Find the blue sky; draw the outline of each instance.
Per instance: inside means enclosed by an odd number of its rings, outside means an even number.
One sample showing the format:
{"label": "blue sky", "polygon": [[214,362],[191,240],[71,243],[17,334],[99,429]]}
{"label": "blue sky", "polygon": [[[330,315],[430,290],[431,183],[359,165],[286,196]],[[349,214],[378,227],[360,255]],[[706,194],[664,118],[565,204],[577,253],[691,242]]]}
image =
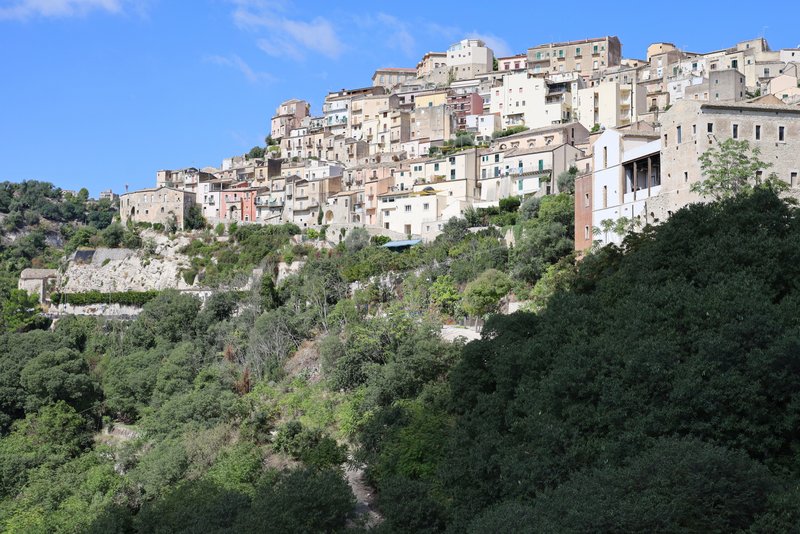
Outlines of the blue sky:
{"label": "blue sky", "polygon": [[325,94],[331,90],[369,85],[372,72],[379,66],[414,66],[424,52],[445,50],[449,44],[469,35],[485,39],[498,55],[520,52],[536,44],[611,34],[621,37],[625,57],[643,57],[648,43],[665,40],[691,51],[701,52],[725,47],[745,39],[765,35],[773,49],[800,45],[794,17],[774,15],[777,11],[750,9],[752,4],[725,3],[725,10],[709,3],[676,1],[644,9],[642,2],[616,2],[598,10],[598,3],[568,2],[436,2],[233,0],[0,0],[0,180],[42,179],[73,190],[85,185],[93,195],[109,187],[117,191],[152,186],[156,169],[219,165],[223,157],[242,153],[263,142],[276,105],[291,97],[307,99],[318,113]]}

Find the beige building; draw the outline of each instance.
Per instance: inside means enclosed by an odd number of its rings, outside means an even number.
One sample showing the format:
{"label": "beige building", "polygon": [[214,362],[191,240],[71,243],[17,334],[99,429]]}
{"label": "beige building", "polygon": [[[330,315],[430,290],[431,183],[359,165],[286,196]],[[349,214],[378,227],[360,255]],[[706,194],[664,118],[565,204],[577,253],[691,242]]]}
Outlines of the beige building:
{"label": "beige building", "polygon": [[495,206],[500,199],[512,196],[546,195],[557,192],[556,177],[576,164],[577,160],[583,157],[583,152],[572,145],[562,144],[551,146],[529,147],[518,147],[502,150],[496,147],[482,151],[480,159],[480,202]]}
{"label": "beige building", "polygon": [[557,73],[576,72],[583,76],[588,76],[595,72],[619,65],[622,57],[621,50],[621,44],[618,38],[612,36],[574,41],[544,44],[528,49],[527,56],[528,69],[535,75],[549,75]]}
{"label": "beige building", "polygon": [[176,219],[178,228],[183,229],[186,216],[189,208],[195,205],[196,193],[168,187],[157,187],[123,194],[120,198],[120,216],[123,226],[129,221],[135,222],[158,223],[166,225],[173,215]]}
{"label": "beige building", "polygon": [[[410,139],[426,139],[429,143],[439,140],[444,141],[449,139],[456,129],[455,118],[451,110],[443,103],[442,104],[433,106],[422,106],[415,108],[410,118]],[[417,155],[422,155],[421,151]]]}
{"label": "beige building", "polygon": [[478,39],[464,39],[452,45],[448,48],[446,61],[449,72],[450,80],[465,80],[475,78],[477,75],[493,71],[494,53],[484,42]]}
{"label": "beige building", "polygon": [[218,178],[214,174],[191,167],[180,170],[161,170],[156,172],[156,183],[157,187],[170,187],[194,192],[198,191],[200,183]]}
{"label": "beige building", "polygon": [[676,210],[690,203],[705,200],[689,190],[691,185],[703,179],[699,158],[705,151],[729,138],[748,141],[752,147],[757,147],[761,152],[760,159],[773,165],[761,171],[763,178],[772,173],[790,185],[792,195],[798,196],[798,176],[800,165],[797,155],[800,150],[800,107],[781,104],[765,104],[737,102],[727,103],[705,103],[685,101],[677,103],[662,116],[661,141],[661,191],[657,198],[651,200],[648,206],[649,216],[663,221]]}
{"label": "beige building", "polygon": [[573,111],[576,119],[589,130],[596,125],[607,128],[615,128],[629,125],[637,120],[634,91],[635,84],[621,84],[617,82],[601,82],[594,86],[577,90],[573,95]]}
{"label": "beige building", "polygon": [[553,84],[544,78],[531,75],[527,72],[508,74],[504,76],[502,84],[492,88],[490,108],[490,113],[497,114],[501,117],[502,128],[525,125],[530,128],[537,128],[569,121],[571,117],[572,98],[568,90],[569,85],[565,83],[559,83]]}
{"label": "beige building", "polygon": [[26,291],[28,294],[37,296],[40,304],[44,304],[49,294],[55,286],[58,276],[58,271],[54,269],[43,269],[25,268],[21,273],[18,282],[18,289]]}
{"label": "beige building", "polygon": [[417,69],[413,68],[382,68],[376,70],[372,77],[372,82],[373,86],[380,86],[390,90],[409,81],[416,80],[417,76]]}
{"label": "beige building", "polygon": [[687,100],[698,100],[710,102],[731,102],[743,100],[747,98],[745,81],[744,75],[738,71],[730,69],[724,70],[714,70],[708,72],[708,77],[703,79],[701,83],[691,85],[685,88],[683,92],[683,98]]}
{"label": "beige building", "polygon": [[303,119],[309,115],[310,106],[308,102],[296,99],[291,99],[280,104],[276,110],[276,112],[271,121],[271,135],[275,141],[279,141],[288,135],[292,129],[300,127]]}
{"label": "beige building", "polygon": [[768,88],[768,94],[771,94],[788,104],[800,102],[800,80],[794,75],[782,74],[770,80]]}

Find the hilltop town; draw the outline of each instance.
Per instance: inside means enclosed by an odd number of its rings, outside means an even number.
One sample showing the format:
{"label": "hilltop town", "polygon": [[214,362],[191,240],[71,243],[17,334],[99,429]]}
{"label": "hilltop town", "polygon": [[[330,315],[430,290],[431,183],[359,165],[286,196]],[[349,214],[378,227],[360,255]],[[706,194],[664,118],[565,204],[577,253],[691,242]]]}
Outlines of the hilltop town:
{"label": "hilltop town", "polygon": [[797,174],[800,169],[800,49],[771,50],[761,37],[710,53],[690,53],[667,43],[652,44],[643,59],[625,59],[618,37],[536,45],[518,56],[498,57],[478,38],[424,55],[416,68],[378,68],[369,87],[331,91],[318,113],[307,101],[289,99],[278,106],[264,144],[212,167],[157,170],[155,187],[118,195],[109,189],[96,198],[34,179],[0,185],[0,531],[113,533],[408,532],[798,532],[800,490],[800,349],[800,207]]}
{"label": "hilltop town", "polygon": [[491,208],[507,197],[545,196],[559,192],[558,176],[571,171],[575,179],[575,248],[580,251],[596,243],[619,242],[624,233],[597,229],[664,221],[680,207],[702,199],[689,188],[702,178],[699,156],[727,139],[746,140],[759,150],[778,178],[796,189],[799,165],[795,157],[800,141],[800,48],[771,50],[764,37],[745,41],[723,49],[701,53],[687,52],[666,41],[649,45],[645,59],[625,58],[619,37],[606,37],[537,45],[516,56],[496,57],[481,39],[464,39],[442,52],[428,52],[414,68],[377,68],[369,86],[332,91],[325,96],[321,112],[315,112],[307,101],[290,98],[278,106],[264,147],[256,147],[248,154],[225,159],[221,166],[157,171],[155,187],[120,195],[121,221],[183,225],[191,209],[199,210],[209,223],[297,224],[301,228],[363,228],[398,239],[416,238],[428,241],[438,235],[447,219],[462,216],[468,207]]}

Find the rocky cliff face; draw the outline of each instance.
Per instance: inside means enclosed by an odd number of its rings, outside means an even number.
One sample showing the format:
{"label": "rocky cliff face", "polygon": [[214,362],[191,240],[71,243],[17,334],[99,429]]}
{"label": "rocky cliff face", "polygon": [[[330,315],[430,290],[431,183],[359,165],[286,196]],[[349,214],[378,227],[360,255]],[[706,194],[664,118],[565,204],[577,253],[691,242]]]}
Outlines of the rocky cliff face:
{"label": "rocky cliff face", "polygon": [[104,292],[139,291],[170,289],[186,290],[195,288],[183,280],[180,272],[190,266],[190,259],[178,251],[189,243],[189,239],[185,237],[172,239],[156,233],[146,232],[141,235],[145,241],[149,240],[156,245],[151,250],[111,249],[99,248],[93,251],[79,251],[71,258],[59,282],[60,292],[75,293],[93,290]]}

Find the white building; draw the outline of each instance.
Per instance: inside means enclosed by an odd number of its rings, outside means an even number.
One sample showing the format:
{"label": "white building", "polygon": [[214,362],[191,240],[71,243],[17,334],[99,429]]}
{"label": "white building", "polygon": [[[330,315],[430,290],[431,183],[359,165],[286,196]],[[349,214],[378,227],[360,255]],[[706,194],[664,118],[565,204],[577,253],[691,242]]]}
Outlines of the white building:
{"label": "white building", "polygon": [[513,126],[524,125],[530,128],[536,128],[569,121],[571,112],[571,97],[567,98],[570,93],[556,92],[551,92],[546,79],[529,75],[525,72],[509,74],[503,77],[503,84],[492,89],[491,95],[490,112],[500,115],[503,128],[507,128]]}
{"label": "white building", "polygon": [[447,51],[446,63],[453,80],[465,80],[475,78],[476,75],[493,71],[494,52],[486,46],[484,42],[478,39],[465,39],[450,46]]}
{"label": "white building", "polygon": [[[594,167],[591,196],[586,192],[583,199],[576,199],[576,202],[591,202],[592,226],[602,231],[594,232],[594,240],[604,244],[613,242],[621,243],[625,232],[617,233],[612,229],[604,229],[622,218],[637,222],[642,225],[652,221],[648,217],[646,204],[649,198],[657,196],[661,189],[661,179],[660,158],[661,142],[657,135],[613,129],[608,129],[593,143]],[[588,225],[584,230],[587,236],[592,232]]]}

